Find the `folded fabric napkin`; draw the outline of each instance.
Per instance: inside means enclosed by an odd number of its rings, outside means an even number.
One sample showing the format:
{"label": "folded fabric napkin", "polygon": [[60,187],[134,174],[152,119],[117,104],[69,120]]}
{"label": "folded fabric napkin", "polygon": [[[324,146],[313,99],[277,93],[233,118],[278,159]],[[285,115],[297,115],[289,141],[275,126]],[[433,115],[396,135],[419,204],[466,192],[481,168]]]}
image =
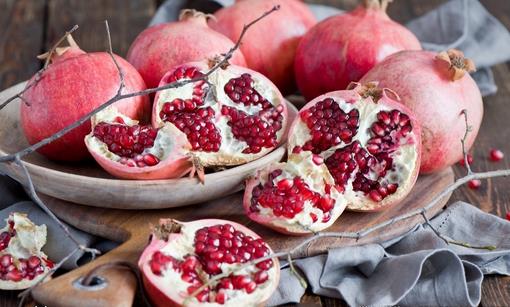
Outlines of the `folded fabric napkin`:
{"label": "folded fabric napkin", "polygon": [[[385,243],[341,248],[330,250],[327,254],[295,261],[295,265],[304,275],[313,293],[335,298],[342,298],[351,306],[388,306],[392,305],[407,306],[478,306],[481,298],[481,285],[484,274],[499,274],[510,275],[510,222],[493,215],[483,212],[469,204],[461,202],[452,205],[431,221],[431,225],[443,236],[451,240],[466,243],[476,247],[495,246],[496,250],[469,248],[446,243],[427,226],[419,226],[408,234]],[[282,269],[279,288],[270,301],[270,305],[299,302],[305,291],[298,279],[288,268]]]}
{"label": "folded fabric napkin", "polygon": [[[498,90],[490,67],[497,64],[510,60],[510,34],[503,24],[490,14],[478,0],[453,0],[445,3],[437,8],[410,22],[406,25],[417,37],[422,43],[424,49],[436,51],[442,51],[451,48],[456,48],[461,50],[476,63],[478,70],[473,76],[479,87],[483,96],[494,94]],[[150,25],[177,20],[181,9],[186,8],[193,8],[208,13],[212,13],[223,6],[230,5],[235,1],[231,0],[194,0],[167,0],[159,9],[151,21]],[[309,6],[319,21],[337,14],[343,11],[328,6],[310,4]],[[399,5],[397,2],[391,5]]]}

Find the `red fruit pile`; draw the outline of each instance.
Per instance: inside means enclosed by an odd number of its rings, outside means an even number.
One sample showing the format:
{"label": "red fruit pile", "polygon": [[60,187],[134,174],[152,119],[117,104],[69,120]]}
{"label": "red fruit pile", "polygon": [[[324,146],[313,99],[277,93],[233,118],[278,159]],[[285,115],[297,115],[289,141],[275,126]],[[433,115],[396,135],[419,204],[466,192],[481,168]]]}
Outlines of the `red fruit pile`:
{"label": "red fruit pile", "polygon": [[[162,220],[148,247],[144,251],[139,261],[139,266],[143,274],[144,284],[155,306],[166,306],[173,304],[182,305],[187,298],[189,303],[212,303],[234,305],[259,305],[267,300],[278,284],[279,269],[277,260],[268,259],[253,265],[241,268],[246,263],[267,256],[272,252],[268,245],[257,235],[243,226],[232,222],[220,220],[200,220],[188,223],[183,223],[172,220]],[[210,280],[219,274],[226,275],[215,281]],[[194,298],[189,297],[197,292]]]}

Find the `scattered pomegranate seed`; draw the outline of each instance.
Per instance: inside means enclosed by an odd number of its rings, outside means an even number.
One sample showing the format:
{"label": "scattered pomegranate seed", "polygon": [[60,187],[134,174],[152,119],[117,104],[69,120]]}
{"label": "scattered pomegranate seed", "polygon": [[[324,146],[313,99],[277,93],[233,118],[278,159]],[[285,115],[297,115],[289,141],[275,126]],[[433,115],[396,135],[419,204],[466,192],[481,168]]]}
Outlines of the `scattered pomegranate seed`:
{"label": "scattered pomegranate seed", "polygon": [[477,179],[473,179],[468,182],[468,186],[469,188],[474,190],[478,189],[481,185],[481,181]]}
{"label": "scattered pomegranate seed", "polygon": [[503,159],[504,158],[504,154],[501,150],[495,149],[491,149],[490,154],[490,160],[496,162],[497,162]]}
{"label": "scattered pomegranate seed", "polygon": [[506,219],[510,221],[510,212],[507,212],[506,217]]}
{"label": "scattered pomegranate seed", "polygon": [[[471,154],[467,154],[467,158],[469,165],[473,165],[472,164],[474,160],[472,155]],[[465,166],[465,159],[463,158],[458,162],[461,166]]]}

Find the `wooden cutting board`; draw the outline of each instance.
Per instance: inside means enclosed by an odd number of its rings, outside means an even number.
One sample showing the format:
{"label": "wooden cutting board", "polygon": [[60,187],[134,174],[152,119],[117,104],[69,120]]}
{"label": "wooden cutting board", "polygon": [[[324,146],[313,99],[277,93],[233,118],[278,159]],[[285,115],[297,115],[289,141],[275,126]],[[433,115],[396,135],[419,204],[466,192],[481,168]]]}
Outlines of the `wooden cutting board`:
{"label": "wooden cutting board", "polygon": [[[124,243],[112,251],[77,269],[43,284],[34,289],[33,296],[40,303],[50,306],[71,306],[75,307],[104,306],[131,306],[136,292],[136,279],[129,270],[109,269],[101,273],[106,282],[96,289],[88,289],[79,286],[78,280],[93,268],[103,263],[114,261],[126,261],[136,264],[141,252],[148,241],[150,230],[150,224],[157,225],[159,218],[172,218],[184,221],[188,221],[205,218],[218,218],[230,220],[246,225],[262,236],[275,251],[288,250],[301,242],[304,237],[292,237],[279,234],[252,222],[244,216],[242,205],[242,192],[221,199],[193,206],[176,209],[136,211],[97,208],[78,205],[49,197],[43,197],[44,201],[55,214],[71,225],[90,233]],[[401,204],[380,213],[363,213],[345,212],[328,231],[346,231],[357,232],[369,227],[391,219],[397,216],[425,206],[436,195],[455,180],[451,168],[440,173],[420,177],[412,192]],[[405,233],[424,221],[421,216],[416,216],[381,229],[357,241],[353,239],[323,239],[310,244],[299,253],[298,258],[324,253],[331,248],[385,241]],[[430,218],[435,216],[447,202],[449,195],[426,214]]]}

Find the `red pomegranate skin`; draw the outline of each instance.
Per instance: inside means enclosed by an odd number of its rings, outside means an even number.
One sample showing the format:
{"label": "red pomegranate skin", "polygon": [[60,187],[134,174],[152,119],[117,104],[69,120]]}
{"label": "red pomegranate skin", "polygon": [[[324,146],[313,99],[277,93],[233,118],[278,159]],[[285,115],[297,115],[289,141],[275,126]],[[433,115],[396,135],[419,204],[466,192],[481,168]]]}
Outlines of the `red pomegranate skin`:
{"label": "red pomegranate skin", "polygon": [[[227,52],[234,46],[233,41],[221,34],[209,28],[206,20],[206,16],[200,13],[191,12],[198,15],[183,15],[180,21],[161,24],[153,26],[140,33],[130,47],[127,57],[128,61],[140,72],[148,87],[152,88],[157,87],[164,74],[173,68],[181,64],[193,61],[200,61],[215,57]],[[246,66],[246,62],[242,53],[238,50],[234,54],[230,62],[240,66]]]}
{"label": "red pomegranate skin", "polygon": [[366,8],[361,4],[359,7],[348,13],[331,17],[321,22],[311,29],[302,39],[297,50],[295,61],[296,82],[300,91],[308,101],[322,94],[332,91],[345,89],[352,81],[357,81],[368,71],[387,56],[401,50],[421,50],[421,45],[415,36],[403,26],[390,19],[384,10],[377,8]]}
{"label": "red pomegranate skin", "polygon": [[[20,111],[21,123],[26,137],[30,145],[50,136],[75,122],[80,118],[114,97],[118,90],[120,81],[118,71],[109,54],[104,52],[86,53],[74,47],[62,55],[56,57],[42,74],[39,81],[32,86],[23,94],[23,98],[28,101],[30,105],[22,103]],[[79,161],[90,157],[83,138],[91,131],[91,125],[88,121],[57,140],[39,149],[38,152],[50,159],[60,161]],[[119,101],[114,105],[120,112],[134,119],[146,120],[150,113],[150,102],[147,96],[140,96]],[[121,57],[114,56],[124,74],[125,88],[122,93],[136,92],[146,89],[145,83],[134,67]],[[34,82],[36,75],[29,82]]]}
{"label": "red pomegranate skin", "polygon": [[209,21],[210,27],[235,40],[239,37],[245,24],[259,17],[276,5],[280,5],[280,9],[265,18],[249,29],[242,42],[241,49],[246,59],[248,67],[265,75],[280,89],[284,95],[292,92],[296,87],[294,77],[294,70],[293,63],[297,47],[303,35],[316,24],[316,20],[312,13],[302,1],[294,0],[237,0],[234,5],[221,9],[215,13],[216,20]]}
{"label": "red pomegranate skin", "polygon": [[480,127],[483,115],[483,104],[481,94],[475,82],[469,74],[465,74],[461,79],[455,81],[451,80],[447,67],[440,61],[436,59],[437,53],[425,51],[402,51],[389,57],[375,67],[362,78],[361,82],[378,81],[380,87],[390,88],[397,92],[402,102],[413,111],[422,127],[422,160],[420,172],[425,173],[437,172],[454,164],[463,157],[462,149],[460,141],[464,135],[466,127],[462,110],[467,110],[468,122],[472,129],[469,133],[466,140],[466,150],[470,149],[474,142]]}

